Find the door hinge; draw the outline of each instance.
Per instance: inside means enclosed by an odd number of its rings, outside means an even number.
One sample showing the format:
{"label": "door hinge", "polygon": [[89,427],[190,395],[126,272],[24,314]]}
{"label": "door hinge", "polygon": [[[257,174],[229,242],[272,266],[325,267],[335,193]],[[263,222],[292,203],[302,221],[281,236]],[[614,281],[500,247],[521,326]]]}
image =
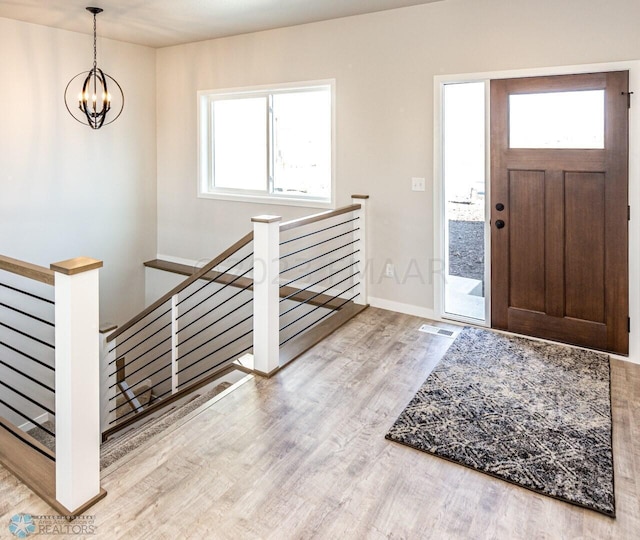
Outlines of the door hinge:
{"label": "door hinge", "polygon": [[630,317],[628,317],[628,333],[630,333],[631,329]]}
{"label": "door hinge", "polygon": [[628,205],[627,218],[629,222],[631,218],[631,214],[630,205]]}
{"label": "door hinge", "polygon": [[626,95],[627,96],[627,100],[628,108],[631,108],[631,96],[635,93],[633,92],[622,92],[622,95]]}

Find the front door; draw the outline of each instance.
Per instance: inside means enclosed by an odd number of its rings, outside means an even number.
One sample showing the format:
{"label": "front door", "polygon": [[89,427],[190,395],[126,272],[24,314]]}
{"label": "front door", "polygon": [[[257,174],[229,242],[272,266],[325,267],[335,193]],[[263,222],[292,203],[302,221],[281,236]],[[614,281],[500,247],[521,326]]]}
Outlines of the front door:
{"label": "front door", "polygon": [[591,74],[495,80],[491,81],[491,249],[492,327],[500,329],[623,354],[628,352],[628,71]]}

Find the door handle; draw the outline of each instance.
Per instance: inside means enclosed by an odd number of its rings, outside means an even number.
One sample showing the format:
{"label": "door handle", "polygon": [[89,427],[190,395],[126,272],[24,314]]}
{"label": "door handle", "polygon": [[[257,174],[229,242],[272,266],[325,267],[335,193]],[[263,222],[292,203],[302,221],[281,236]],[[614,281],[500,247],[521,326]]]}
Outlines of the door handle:
{"label": "door handle", "polygon": [[496,220],[495,224],[496,228],[500,229],[504,228],[505,224],[506,223],[502,220]]}

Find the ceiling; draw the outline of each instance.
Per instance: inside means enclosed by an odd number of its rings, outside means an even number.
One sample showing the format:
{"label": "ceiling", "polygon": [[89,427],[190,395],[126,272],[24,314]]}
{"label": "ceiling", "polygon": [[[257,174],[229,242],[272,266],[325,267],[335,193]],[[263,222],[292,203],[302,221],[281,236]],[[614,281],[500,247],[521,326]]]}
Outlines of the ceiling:
{"label": "ceiling", "polygon": [[0,17],[14,19],[62,29],[91,34],[92,26],[91,15],[83,8],[90,6],[102,7],[105,11],[98,16],[98,35],[118,40],[154,47],[162,47],[251,32],[295,25],[434,2],[443,0],[0,0]]}

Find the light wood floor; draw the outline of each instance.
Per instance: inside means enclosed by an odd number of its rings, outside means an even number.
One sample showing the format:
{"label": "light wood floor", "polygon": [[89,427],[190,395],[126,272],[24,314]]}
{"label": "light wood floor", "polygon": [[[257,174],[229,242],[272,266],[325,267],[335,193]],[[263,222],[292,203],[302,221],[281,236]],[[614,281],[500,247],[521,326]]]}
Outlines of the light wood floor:
{"label": "light wood floor", "polygon": [[[554,539],[559,538],[640,539],[640,366],[613,361],[612,386],[614,425],[615,486],[618,518],[613,519],[548,498],[446,461],[383,439],[386,432],[452,341],[416,331],[422,319],[370,308],[271,379],[253,379],[105,476],[102,483],[109,495],[89,512],[95,514],[99,538],[207,539],[306,538]],[[49,514],[50,509],[4,470],[0,468],[0,538],[8,537],[6,524],[13,513]]]}

